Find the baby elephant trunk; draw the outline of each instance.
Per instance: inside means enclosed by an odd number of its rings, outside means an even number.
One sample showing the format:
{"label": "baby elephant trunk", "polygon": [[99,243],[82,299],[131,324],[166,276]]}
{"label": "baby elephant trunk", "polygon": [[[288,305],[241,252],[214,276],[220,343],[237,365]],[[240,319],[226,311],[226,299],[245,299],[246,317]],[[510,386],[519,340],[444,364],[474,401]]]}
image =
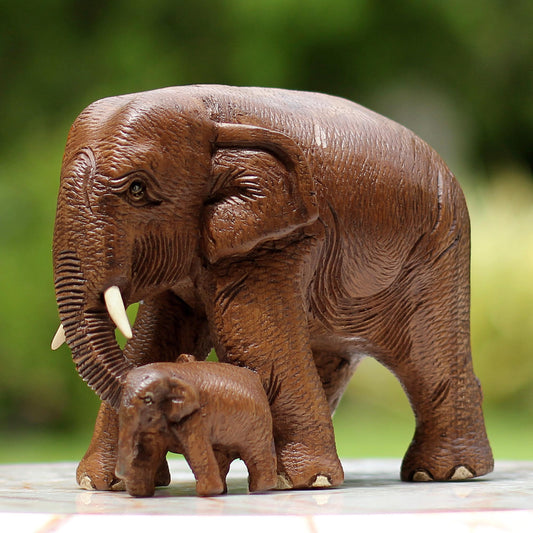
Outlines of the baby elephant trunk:
{"label": "baby elephant trunk", "polygon": [[[115,472],[116,476],[124,481],[129,495],[141,497],[154,495],[155,486],[168,485],[170,481],[170,476],[165,458],[168,444],[169,433],[168,423],[160,408],[161,402],[167,395],[168,385],[160,380],[149,380],[141,369],[135,369],[130,374],[126,382],[119,412],[119,427],[118,456]],[[139,380],[134,379],[139,376]]]}
{"label": "baby elephant trunk", "polygon": [[161,436],[143,436],[139,438],[123,438],[122,433],[119,442],[118,458],[115,470],[116,476],[125,482],[127,492],[131,495],[137,497],[146,497],[153,496],[156,486],[167,485],[171,481],[165,459],[165,452],[157,441],[161,439]]}
{"label": "baby elephant trunk", "polygon": [[121,426],[118,445],[118,458],[115,470],[116,476],[124,481],[128,492],[133,496],[142,497],[153,496],[155,488],[155,468],[151,466],[154,461],[150,457],[149,451],[146,445],[142,443],[141,439],[135,436],[133,432],[126,427]]}

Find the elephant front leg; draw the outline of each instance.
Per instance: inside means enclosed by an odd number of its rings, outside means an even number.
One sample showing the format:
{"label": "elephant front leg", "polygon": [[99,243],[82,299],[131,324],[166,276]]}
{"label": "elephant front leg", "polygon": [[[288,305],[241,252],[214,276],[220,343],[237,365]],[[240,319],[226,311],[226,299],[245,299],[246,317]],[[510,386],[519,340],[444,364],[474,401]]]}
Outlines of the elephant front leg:
{"label": "elephant front leg", "polygon": [[[78,465],[76,473],[76,479],[79,486],[87,490],[106,490],[119,491],[126,490],[124,481],[116,476],[115,471],[117,460],[118,438],[118,414],[107,402],[101,402],[91,442],[83,458]],[[155,486],[168,486],[171,480],[167,462],[164,458],[155,475]]]}
{"label": "elephant front leg", "polygon": [[[169,291],[148,299],[140,305],[135,324],[133,339],[126,344],[124,355],[138,366],[159,361],[173,361],[182,353],[194,354],[198,360],[205,359],[211,344],[208,337],[205,316],[196,314],[176,295]],[[88,449],[77,468],[76,478],[80,487],[89,490],[125,490],[124,483],[115,476],[115,467],[117,459],[118,437],[118,416],[115,410],[102,401],[98,414],[92,439]],[[167,486],[171,479],[165,459],[156,474],[156,486]]]}
{"label": "elephant front leg", "polygon": [[125,490],[124,482],[115,476],[115,466],[117,458],[118,428],[118,413],[108,404],[102,401],[97,417],[92,439],[88,449],[77,468],[76,479],[80,487],[87,490]]}
{"label": "elephant front leg", "polygon": [[228,457],[224,457],[219,453],[215,454],[201,415],[193,415],[180,422],[172,428],[180,448],[196,479],[196,491],[199,496],[213,496],[227,492],[225,477],[229,468],[230,461]]}
{"label": "elephant front leg", "polygon": [[221,360],[255,370],[260,376],[270,400],[278,467],[278,489],[337,486],[343,482],[343,470],[337,455],[329,407],[314,363],[309,341],[308,328],[298,280],[294,278],[299,267],[282,263],[276,268],[261,268],[257,265],[246,271],[236,269],[219,278],[213,313],[213,320],[218,340],[217,352]]}

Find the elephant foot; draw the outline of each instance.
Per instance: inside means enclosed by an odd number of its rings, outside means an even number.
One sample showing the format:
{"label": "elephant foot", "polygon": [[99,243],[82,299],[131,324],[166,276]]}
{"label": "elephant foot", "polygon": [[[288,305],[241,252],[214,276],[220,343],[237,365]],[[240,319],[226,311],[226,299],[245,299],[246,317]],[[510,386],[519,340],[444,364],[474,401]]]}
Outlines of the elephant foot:
{"label": "elephant foot", "polygon": [[[82,489],[91,491],[123,491],[127,490],[124,480],[118,477],[115,472],[115,465],[114,456],[112,457],[108,454],[95,452],[84,457],[77,467],[76,478],[78,484]],[[155,476],[155,486],[160,487],[169,485],[171,480],[168,464],[166,458],[161,464]],[[149,494],[141,494],[144,496]]]}
{"label": "elephant foot", "polygon": [[494,463],[491,449],[486,437],[477,440],[462,438],[450,443],[442,442],[436,443],[425,441],[416,435],[403,460],[401,470],[401,481],[423,482],[428,481],[461,481],[485,475],[493,470]]}
{"label": "elephant foot", "polygon": [[262,474],[251,476],[249,478],[249,492],[252,493],[261,492],[265,492],[277,488],[278,478],[275,469],[263,475]]}
{"label": "elephant foot", "polygon": [[196,491],[198,496],[206,497],[219,495],[227,492],[226,484],[219,479],[217,480],[198,480],[196,484]]}
{"label": "elephant foot", "polygon": [[110,483],[96,478],[97,479],[92,478],[87,474],[85,474],[80,478],[77,477],[77,481],[80,488],[91,491],[99,490],[122,491],[127,490],[123,481],[115,478]]}
{"label": "elephant foot", "polygon": [[117,459],[118,416],[115,410],[106,402],[102,402],[98,413],[93,435],[89,446],[76,471],[76,479],[79,486],[86,490],[118,491],[125,490],[124,482],[115,475],[115,467]]}
{"label": "elephant foot", "polygon": [[119,477],[115,475],[115,466],[117,459],[116,445],[111,442],[103,440],[94,439],[80,462],[76,471],[76,480],[81,488],[87,490],[111,490],[118,491],[126,489],[124,483]]}
{"label": "elephant foot", "polygon": [[334,488],[328,477],[320,474],[318,475],[308,483],[302,486],[294,486],[291,480],[287,476],[286,474],[278,474],[275,487],[274,486],[275,490],[288,490],[296,488],[314,488],[318,489],[329,488]]}
{"label": "elephant foot", "polygon": [[[476,477],[476,474],[466,466],[460,465],[455,468],[446,479],[452,481],[462,481]],[[418,482],[435,481],[435,480],[431,473],[426,470],[416,470],[409,481]]]}
{"label": "elephant foot", "polygon": [[114,491],[120,491],[125,490],[124,482],[115,475],[115,466],[116,458],[114,453],[106,453],[103,451],[95,451],[92,453],[87,453],[79,464],[76,471],[76,479],[79,486],[85,490]]}
{"label": "elephant foot", "polygon": [[278,474],[276,488],[278,490],[301,489],[309,488],[314,489],[332,488],[339,486],[343,483],[344,477],[342,466],[335,452],[316,456],[305,452],[299,447],[292,450],[284,450],[278,458],[278,464],[281,465],[281,470]]}

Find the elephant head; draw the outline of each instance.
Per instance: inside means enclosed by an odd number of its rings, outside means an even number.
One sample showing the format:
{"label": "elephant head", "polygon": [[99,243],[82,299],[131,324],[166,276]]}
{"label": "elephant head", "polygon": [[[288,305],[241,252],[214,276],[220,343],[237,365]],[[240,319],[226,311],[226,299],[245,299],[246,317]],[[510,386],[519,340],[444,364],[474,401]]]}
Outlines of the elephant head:
{"label": "elephant head", "polygon": [[128,338],[132,335],[124,310],[128,305],[171,288],[204,268],[225,258],[243,256],[262,243],[284,237],[315,220],[318,215],[312,180],[305,157],[299,146],[283,133],[253,125],[220,123],[213,119],[207,103],[180,88],[105,99],[92,104],[78,117],[70,131],[63,161],[53,244],[55,286],[61,324],[53,344],[54,348],[66,339],[80,375],[101,398],[118,409],[124,378],[132,366],[116,343],[114,332],[116,324]]}
{"label": "elephant head", "polygon": [[130,371],[126,381],[119,413],[119,426],[118,459],[116,467],[116,475],[125,481],[129,493],[138,496],[148,496],[154,493],[156,474],[168,450],[176,448],[173,427],[183,419],[197,411],[200,407],[199,391],[195,386],[187,381],[171,375],[167,372],[160,371],[150,365]]}

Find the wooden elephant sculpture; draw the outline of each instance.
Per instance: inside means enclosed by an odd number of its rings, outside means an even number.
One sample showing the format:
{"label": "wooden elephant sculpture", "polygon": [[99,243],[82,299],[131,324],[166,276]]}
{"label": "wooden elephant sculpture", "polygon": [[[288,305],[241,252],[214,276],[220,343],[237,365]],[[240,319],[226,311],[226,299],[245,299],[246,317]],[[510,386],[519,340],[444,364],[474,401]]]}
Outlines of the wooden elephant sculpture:
{"label": "wooden elephant sculpture", "polygon": [[[455,178],[438,155],[411,131],[350,101],[326,95],[276,89],[206,86],[170,88],[104,99],[89,106],[76,120],[69,134],[63,162],[53,245],[55,286],[61,324],[53,344],[68,343],[79,374],[103,400],[90,446],[77,471],[78,483],[87,488],[108,489],[114,486],[118,431],[117,413],[125,377],[133,367],[190,353],[202,360],[214,346],[221,361],[257,371],[271,403],[279,476],[287,488],[342,484],[343,472],[336,451],[331,415],[360,360],[371,355],[395,374],[409,397],[416,419],[415,435],[402,463],[402,480],[443,480],[484,475],[494,467],[484,424],[481,388],[473,372],[470,344],[470,228],[466,202]],[[140,301],[133,332],[123,309]],[[122,351],[115,340],[115,324],[130,339]]]}
{"label": "wooden elephant sculpture", "polygon": [[260,380],[254,372],[227,364],[210,362],[178,362],[174,363],[154,363],[132,370],[127,377],[119,413],[119,439],[116,475],[124,481],[128,492],[134,496],[152,496],[156,485],[164,485],[170,483],[170,476],[165,458],[168,450],[184,455],[195,476],[197,495],[206,496],[220,494],[227,491],[226,478],[231,462],[240,457],[248,467],[250,492],[267,491],[277,485],[276,458],[272,430],[272,421],[268,401]]}

